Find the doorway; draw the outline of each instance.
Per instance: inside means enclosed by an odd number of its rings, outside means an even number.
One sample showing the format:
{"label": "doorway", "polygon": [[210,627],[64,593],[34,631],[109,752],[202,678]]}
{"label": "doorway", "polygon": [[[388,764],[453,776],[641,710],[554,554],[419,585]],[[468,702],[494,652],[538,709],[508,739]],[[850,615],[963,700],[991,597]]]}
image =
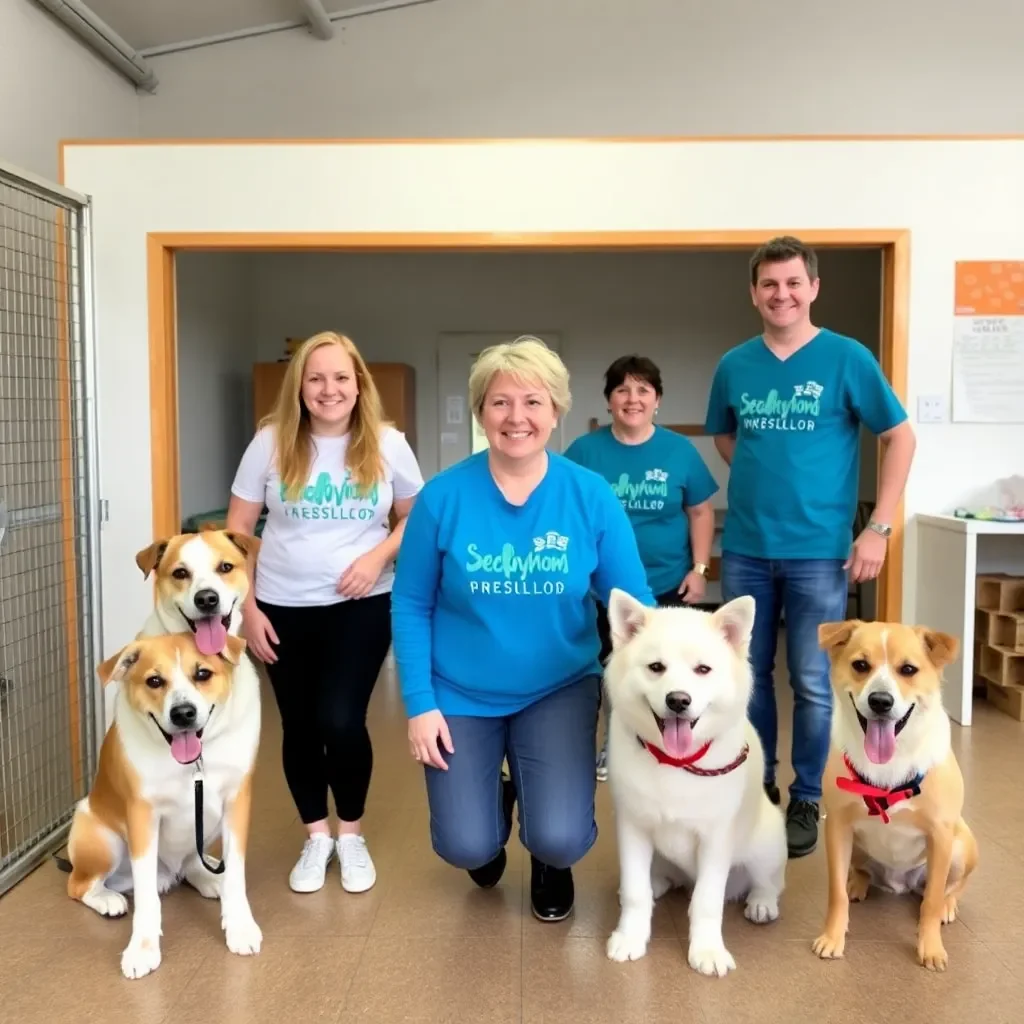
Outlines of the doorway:
{"label": "doorway", "polygon": [[[158,537],[180,530],[176,357],[175,288],[175,254],[179,252],[294,253],[329,252],[350,254],[539,253],[722,253],[746,254],[773,232],[733,231],[729,232],[597,232],[525,235],[439,233],[354,235],[234,234],[151,234],[148,239],[153,527]],[[906,400],[907,314],[909,283],[909,232],[897,230],[808,231],[792,230],[820,251],[842,249],[870,250],[880,255],[882,300],[879,355],[882,368],[900,399]],[[481,350],[483,338],[478,334],[476,344],[467,343],[459,357],[463,383],[451,406],[439,405],[430,442],[434,448],[443,432],[457,434],[452,453],[473,450],[472,417],[465,398],[465,376],[473,352]],[[903,503],[897,509],[889,555],[879,582],[878,618],[902,617]],[[440,354],[437,333],[423,340]],[[429,396],[431,404],[445,396],[436,391]],[[630,302],[629,295],[620,295],[621,301]]]}

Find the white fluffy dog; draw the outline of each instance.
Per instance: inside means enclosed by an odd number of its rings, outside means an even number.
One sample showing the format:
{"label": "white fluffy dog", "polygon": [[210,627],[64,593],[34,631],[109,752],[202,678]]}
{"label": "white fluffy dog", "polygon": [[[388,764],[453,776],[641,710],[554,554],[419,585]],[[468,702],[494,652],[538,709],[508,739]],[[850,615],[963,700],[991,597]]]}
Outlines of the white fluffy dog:
{"label": "white fluffy dog", "polygon": [[722,939],[724,901],[746,897],[745,916],[755,924],[777,919],[788,855],[783,815],[767,798],[763,786],[764,751],[746,713],[753,684],[747,651],[755,613],[754,599],[742,596],[711,613],[689,608],[648,608],[621,591],[613,590],[608,601],[613,650],[604,674],[610,705],[609,740],[609,779],[615,806],[620,863],[620,919],[607,944],[607,956],[619,962],[644,956],[650,936],[653,901],[675,885],[691,885],[689,965],[702,974],[723,976],[736,965]]}

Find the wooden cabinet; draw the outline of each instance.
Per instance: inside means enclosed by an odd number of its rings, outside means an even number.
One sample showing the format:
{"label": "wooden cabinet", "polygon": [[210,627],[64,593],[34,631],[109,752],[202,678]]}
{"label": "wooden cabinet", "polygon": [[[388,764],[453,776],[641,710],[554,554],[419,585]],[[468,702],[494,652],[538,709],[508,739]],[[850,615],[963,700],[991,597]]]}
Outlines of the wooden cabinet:
{"label": "wooden cabinet", "polygon": [[[404,433],[414,453],[417,449],[416,428],[415,372],[412,366],[402,363],[369,363],[368,368],[375,382],[380,395],[385,417]],[[275,401],[288,364],[284,361],[253,364],[253,412],[255,425],[272,410]]]}
{"label": "wooden cabinet", "polygon": [[288,363],[284,361],[253,364],[252,371],[253,403],[254,429],[257,429],[261,419],[272,411]]}
{"label": "wooden cabinet", "polygon": [[412,366],[401,363],[369,363],[368,367],[379,392],[384,411],[384,417],[394,424],[396,428],[404,433],[414,454],[417,450],[415,387],[415,372]]}

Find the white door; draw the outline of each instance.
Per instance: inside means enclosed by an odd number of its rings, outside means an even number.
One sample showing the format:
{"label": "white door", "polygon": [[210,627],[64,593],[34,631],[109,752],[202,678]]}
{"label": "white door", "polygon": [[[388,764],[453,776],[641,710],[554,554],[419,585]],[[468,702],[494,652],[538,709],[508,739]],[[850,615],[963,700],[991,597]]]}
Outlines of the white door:
{"label": "white door", "polygon": [[[558,332],[521,330],[514,332],[446,332],[438,336],[438,389],[439,435],[438,456],[439,470],[443,470],[471,454],[488,447],[486,437],[473,416],[469,405],[468,390],[469,373],[473,362],[480,352],[488,346],[511,340],[523,334],[531,334],[541,339],[554,351],[560,352],[561,340]],[[561,421],[557,432],[558,446],[562,447]]]}

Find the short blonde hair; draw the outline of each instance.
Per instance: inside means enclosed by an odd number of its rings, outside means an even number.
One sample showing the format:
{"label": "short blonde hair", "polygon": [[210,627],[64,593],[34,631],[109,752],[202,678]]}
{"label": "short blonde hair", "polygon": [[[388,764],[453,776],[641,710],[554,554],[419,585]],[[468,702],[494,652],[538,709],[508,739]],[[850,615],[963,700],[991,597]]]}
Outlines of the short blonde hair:
{"label": "short blonde hair", "polygon": [[493,380],[498,374],[507,373],[523,384],[527,382],[540,385],[548,392],[558,416],[566,416],[572,404],[568,371],[560,357],[541,340],[533,336],[525,335],[512,341],[491,346],[480,352],[471,369],[469,379],[469,395],[471,408],[479,420],[487,392]]}

